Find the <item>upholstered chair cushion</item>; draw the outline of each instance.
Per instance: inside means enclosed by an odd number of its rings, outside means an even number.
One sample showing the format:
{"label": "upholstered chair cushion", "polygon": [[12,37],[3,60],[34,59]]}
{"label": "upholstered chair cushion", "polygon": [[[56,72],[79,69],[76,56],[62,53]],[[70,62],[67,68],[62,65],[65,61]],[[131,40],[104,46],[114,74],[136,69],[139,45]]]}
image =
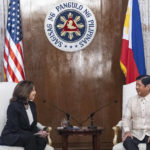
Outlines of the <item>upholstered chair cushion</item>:
{"label": "upholstered chair cushion", "polygon": [[16,83],[2,82],[0,82],[0,135],[2,131],[6,122],[6,116],[7,108],[9,104],[9,101],[12,96],[13,90],[16,85]]}
{"label": "upholstered chair cushion", "polygon": [[[122,142],[117,144],[115,145],[114,145],[112,150],[126,150],[124,147]],[[139,149],[140,150],[146,150],[146,144],[142,144],[142,143],[138,145]]]}

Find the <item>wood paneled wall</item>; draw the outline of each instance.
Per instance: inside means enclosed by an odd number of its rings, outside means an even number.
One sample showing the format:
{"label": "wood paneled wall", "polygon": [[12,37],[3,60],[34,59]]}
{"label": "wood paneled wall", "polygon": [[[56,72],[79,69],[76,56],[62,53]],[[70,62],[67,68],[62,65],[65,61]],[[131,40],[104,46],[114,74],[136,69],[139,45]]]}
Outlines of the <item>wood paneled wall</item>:
{"label": "wood paneled wall", "polygon": [[[80,122],[87,118],[89,114],[97,109],[101,106],[108,103],[113,103],[115,99],[119,102],[99,111],[94,117],[96,125],[103,126],[105,130],[101,138],[101,142],[103,143],[103,147],[110,146],[112,141],[113,133],[111,128],[121,117],[121,101],[123,77],[120,70],[119,63],[122,31],[126,6],[123,12],[122,0],[117,3],[113,1],[87,0],[86,1],[80,0],[80,2],[88,5],[93,11],[97,20],[97,33],[92,43],[88,47],[81,51],[70,53],[60,51],[51,45],[47,39],[44,32],[44,20],[48,10],[55,3],[60,1],[43,1],[42,5],[35,0],[28,0],[28,2],[24,2],[22,6],[23,26],[25,66],[26,75],[27,79],[33,80],[35,82],[38,95],[37,103],[40,122],[53,126],[52,138],[55,145],[61,142],[61,138],[56,131],[56,127],[59,126],[61,121],[65,116],[62,112],[58,111],[53,105],[54,105],[69,113]],[[91,137],[71,137],[70,141],[74,146],[78,142],[87,144],[91,142]],[[71,120],[72,125],[77,125],[75,121]],[[88,121],[83,125],[89,125],[89,121]]]}
{"label": "wood paneled wall", "polygon": [[[29,80],[33,80],[36,86],[37,93],[37,97],[36,101],[37,105],[39,119],[42,123],[53,127],[52,135],[53,144],[58,147],[61,142],[61,139],[56,131],[57,126],[60,126],[61,121],[65,116],[64,114],[56,109],[54,105],[69,113],[80,122],[87,118],[89,114],[99,108],[99,107],[108,103],[113,103],[113,104],[96,113],[94,120],[95,125],[102,126],[105,128],[101,138],[102,149],[110,149],[112,145],[112,141],[113,133],[111,128],[121,119],[122,91],[122,84],[124,84],[124,78],[119,65],[119,61],[121,46],[122,31],[127,4],[127,0],[77,0],[80,2],[88,5],[93,11],[97,20],[97,31],[94,39],[88,47],[81,51],[69,53],[61,51],[52,46],[47,39],[44,30],[44,21],[47,13],[54,3],[60,2],[60,0],[53,1],[47,0],[24,0],[20,0],[21,5],[21,9],[23,32],[24,60],[25,66],[26,78]],[[3,22],[0,22],[1,34],[2,39],[0,41],[0,57],[2,58],[3,53],[4,33],[5,19],[8,1],[5,0],[1,0],[0,7],[2,8],[0,11],[0,17]],[[73,137],[69,139],[74,147],[77,143],[88,145],[92,138],[86,137]],[[148,23],[143,19],[147,24],[143,24],[144,31],[149,32],[149,21]],[[0,78],[2,82],[2,59],[0,59]],[[140,6],[147,7],[144,3],[144,1],[148,3],[148,0],[141,0]],[[144,40],[147,40],[149,34],[145,33],[144,36]],[[76,121],[71,120],[72,125],[77,125]],[[83,125],[89,125],[89,120]],[[149,49],[148,43],[147,45],[146,49]],[[117,99],[117,103],[113,102]],[[148,56],[149,52],[147,52]]]}

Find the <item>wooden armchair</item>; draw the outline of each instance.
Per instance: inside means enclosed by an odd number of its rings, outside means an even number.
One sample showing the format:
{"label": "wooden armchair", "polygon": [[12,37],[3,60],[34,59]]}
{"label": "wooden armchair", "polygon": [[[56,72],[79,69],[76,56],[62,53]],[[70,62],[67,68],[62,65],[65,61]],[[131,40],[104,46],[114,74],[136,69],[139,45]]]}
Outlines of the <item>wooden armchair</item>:
{"label": "wooden armchair", "polygon": [[[9,104],[9,101],[12,95],[14,88],[16,85],[16,83],[4,82],[0,82],[0,136],[6,122],[6,116],[7,108]],[[53,150],[55,149],[51,146],[52,142],[50,136],[50,132],[52,129],[51,127],[47,127],[46,126],[46,130],[47,130],[49,134],[48,137],[48,144],[46,146],[45,150]],[[0,150],[24,150],[24,148],[23,147],[7,146],[0,145]],[[37,126],[40,130],[41,129],[45,128],[42,124],[38,123]]]}
{"label": "wooden armchair", "polygon": [[[129,83],[131,84],[125,85],[123,87],[123,98],[122,109],[122,113],[124,113],[125,108],[129,98],[137,94],[136,89],[136,82],[132,83]],[[117,125],[111,128],[114,130],[114,131],[113,145],[114,145],[112,149],[113,150],[125,150],[125,149],[122,142],[118,143],[118,140],[119,134],[123,133],[122,126],[122,121],[119,121]],[[140,150],[146,150],[146,144],[140,144],[138,145],[139,149]],[[131,129],[132,127],[132,121],[131,123]]]}

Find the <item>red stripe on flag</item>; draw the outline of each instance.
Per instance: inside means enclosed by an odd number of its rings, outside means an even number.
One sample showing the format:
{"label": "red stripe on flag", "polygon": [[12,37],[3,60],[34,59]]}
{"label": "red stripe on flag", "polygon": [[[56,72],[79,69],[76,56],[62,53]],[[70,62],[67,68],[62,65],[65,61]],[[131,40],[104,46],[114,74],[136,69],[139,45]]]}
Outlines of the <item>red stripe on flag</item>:
{"label": "red stripe on flag", "polygon": [[8,55],[7,57],[5,50],[4,53],[4,58],[8,65]]}
{"label": "red stripe on flag", "polygon": [[[15,74],[11,68],[11,65],[10,67],[9,63],[7,63],[7,72],[5,69],[6,76],[6,80],[8,80],[7,73],[8,70],[9,74],[14,82],[18,82],[18,80]],[[4,51],[4,59],[8,62],[8,57]]]}
{"label": "red stripe on flag", "polygon": [[14,72],[11,68],[9,64],[8,65],[7,69],[13,81],[17,83],[19,82]]}
{"label": "red stripe on flag", "polygon": [[[23,57],[22,49],[20,45],[20,43],[16,44],[16,46],[21,56],[22,60],[24,60]],[[23,63],[24,63],[24,62],[23,61]]]}
{"label": "red stripe on flag", "polygon": [[20,73],[24,81],[24,78],[25,80],[23,69],[18,60],[16,56],[11,48],[11,47],[8,40],[7,39],[6,37],[5,44],[6,44],[9,51],[9,54],[16,66],[16,67]]}
{"label": "red stripe on flag", "polygon": [[139,74],[138,69],[133,56],[133,52],[129,47],[129,41],[124,39],[122,39],[122,48],[120,60],[122,64],[126,67],[127,72],[126,75],[126,82],[127,84],[133,82],[134,82],[136,77],[140,75]]}

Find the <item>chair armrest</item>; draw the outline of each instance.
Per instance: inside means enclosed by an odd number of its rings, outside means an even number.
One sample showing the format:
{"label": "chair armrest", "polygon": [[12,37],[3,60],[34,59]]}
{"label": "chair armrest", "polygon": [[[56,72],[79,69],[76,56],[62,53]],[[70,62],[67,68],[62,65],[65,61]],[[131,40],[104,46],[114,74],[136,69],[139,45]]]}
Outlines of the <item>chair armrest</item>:
{"label": "chair armrest", "polygon": [[115,131],[114,132],[113,145],[116,145],[118,142],[118,138],[119,134],[118,136],[119,129],[120,130],[122,129],[118,126],[114,126],[111,128]]}
{"label": "chair armrest", "polygon": [[42,125],[42,124],[38,122],[37,125],[37,127],[38,129],[47,131],[48,135],[47,137],[48,141],[48,143],[51,147],[52,144],[52,141],[50,137],[50,133],[52,129],[51,127],[47,127]]}
{"label": "chair armrest", "polygon": [[52,145],[52,141],[50,135],[50,133],[52,129],[51,127],[45,127],[44,130],[47,131],[48,135],[47,137],[48,141],[48,144],[51,145]]}

